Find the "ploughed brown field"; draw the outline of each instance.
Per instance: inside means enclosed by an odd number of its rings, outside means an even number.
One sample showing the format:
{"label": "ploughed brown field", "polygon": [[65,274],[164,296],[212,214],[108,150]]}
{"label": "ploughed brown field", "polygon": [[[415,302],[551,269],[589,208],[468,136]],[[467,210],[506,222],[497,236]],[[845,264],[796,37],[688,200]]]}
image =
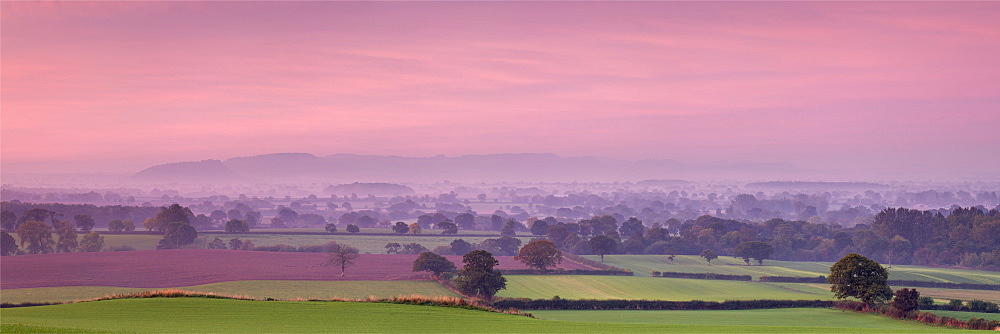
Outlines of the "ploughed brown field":
{"label": "ploughed brown field", "polygon": [[[70,286],[109,286],[143,288],[156,288],[197,285],[229,281],[250,280],[421,280],[430,279],[427,272],[412,273],[412,264],[417,255],[361,254],[353,266],[348,268],[346,277],[340,277],[340,268],[322,266],[329,255],[320,253],[291,253],[273,252],[187,249],[183,250],[132,251],[124,252],[64,253],[5,257],[0,264],[3,278],[0,282],[0,289]],[[508,256],[499,256],[499,269],[529,269],[521,263]],[[566,261],[559,267],[569,269],[589,269],[575,263]],[[461,269],[461,256],[448,256]]]}

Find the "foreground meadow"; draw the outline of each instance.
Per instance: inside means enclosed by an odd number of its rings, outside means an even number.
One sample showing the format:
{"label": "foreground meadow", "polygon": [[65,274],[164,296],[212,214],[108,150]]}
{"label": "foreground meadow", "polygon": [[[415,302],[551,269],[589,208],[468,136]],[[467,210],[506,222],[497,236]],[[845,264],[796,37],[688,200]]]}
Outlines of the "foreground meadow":
{"label": "foreground meadow", "polygon": [[[194,298],[147,298],[115,300],[0,310],[3,332],[50,332],[62,330],[70,332],[191,333],[227,333],[272,332],[316,333],[325,332],[364,333],[404,332],[409,333],[492,333],[496,332],[575,333],[669,332],[676,333],[847,333],[856,332],[873,333],[956,332],[952,330],[905,322],[892,325],[866,315],[849,313],[837,324],[815,323],[805,318],[801,324],[719,325],[717,320],[707,316],[677,324],[564,321],[533,319],[528,317],[456,308],[378,303],[326,302],[272,302]],[[728,311],[734,315],[745,311]]]}
{"label": "foreground meadow", "polygon": [[805,285],[713,280],[615,276],[551,275],[518,275],[508,277],[507,290],[501,290],[496,296],[538,299],[549,299],[555,296],[565,299],[635,299],[683,301],[694,300],[714,301],[766,299],[801,300],[833,300],[833,295],[829,290]]}

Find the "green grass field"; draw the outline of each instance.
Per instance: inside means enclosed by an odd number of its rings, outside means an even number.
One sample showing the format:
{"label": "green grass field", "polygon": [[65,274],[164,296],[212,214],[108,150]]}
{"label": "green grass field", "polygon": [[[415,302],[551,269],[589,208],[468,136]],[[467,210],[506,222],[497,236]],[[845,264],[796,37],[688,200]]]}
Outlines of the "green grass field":
{"label": "green grass field", "polygon": [[993,320],[1000,321],[1000,313],[988,313],[972,312],[950,311],[934,310],[932,311],[928,311],[940,316],[946,316],[962,320],[967,320],[970,318],[979,318],[987,320]]}
{"label": "green grass field", "polygon": [[323,302],[271,302],[192,298],[146,298],[7,309],[0,310],[3,332],[50,332],[68,328],[70,332],[95,332],[100,331],[146,333],[248,333],[288,333],[342,332],[349,333],[494,333],[498,332],[567,333],[675,332],[680,333],[848,333],[852,332],[879,333],[949,332],[953,330],[902,322],[895,327],[864,315],[849,314],[833,327],[814,323],[818,320],[806,318],[800,326],[752,325],[719,325],[717,320],[709,316],[695,316],[704,322],[693,320],[686,324],[607,323],[532,319],[527,317],[455,308],[377,303]]}
{"label": "green grass field", "polygon": [[[976,299],[1000,303],[1000,291],[986,290],[949,289],[936,288],[913,287],[920,292],[921,296],[931,297],[941,303],[945,303],[951,299],[956,299],[968,301]],[[819,289],[824,289],[829,290],[829,285],[823,284],[810,284],[780,283],[792,287],[810,286]],[[893,287],[894,291],[905,287]]]}
{"label": "green grass field", "polygon": [[[432,296],[445,296],[460,297],[453,292],[432,281],[280,281],[258,280],[225,282],[176,288],[194,292],[211,292],[228,295],[243,295],[261,299],[269,297],[284,300],[297,299],[331,299],[335,298],[362,299],[372,296],[386,298],[412,294]],[[96,298],[108,295],[160,289],[145,289],[135,288],[82,286],[80,287],[52,287],[3,290],[0,294],[0,302],[9,303],[40,302],[66,302]]]}
{"label": "green grass field", "polygon": [[496,295],[503,297],[519,297],[537,299],[547,299],[557,296],[566,299],[629,299],[674,300],[680,301],[697,300],[713,301],[762,299],[825,300],[833,299],[832,293],[828,290],[811,286],[792,284],[777,284],[754,282],[668,278],[611,276],[553,275],[507,275],[507,290],[502,290]]}
{"label": "green grass field", "polygon": [[[815,277],[821,275],[829,275],[829,267],[834,263],[818,262],[801,262],[765,260],[763,266],[746,266],[742,260],[727,256],[719,257],[709,266],[703,258],[692,255],[684,255],[676,256],[674,263],[670,265],[666,255],[605,255],[605,264],[632,270],[638,276],[649,276],[652,271],[663,271],[693,273],[712,273],[736,275],[751,275],[755,280],[762,276],[782,276]],[[996,272],[902,265],[897,265],[889,269],[890,279],[985,284],[1000,284],[1000,273]],[[599,261],[601,257],[588,255],[587,258]]]}
{"label": "green grass field", "polygon": [[881,316],[857,313],[825,308],[791,308],[787,309],[767,309],[728,311],[714,310],[612,310],[606,311],[548,310],[532,311],[534,316],[543,319],[570,321],[582,321],[614,323],[693,325],[703,325],[707,324],[731,326],[774,326],[778,327],[795,326],[865,328],[878,329],[923,329],[929,326],[919,323],[901,321]]}

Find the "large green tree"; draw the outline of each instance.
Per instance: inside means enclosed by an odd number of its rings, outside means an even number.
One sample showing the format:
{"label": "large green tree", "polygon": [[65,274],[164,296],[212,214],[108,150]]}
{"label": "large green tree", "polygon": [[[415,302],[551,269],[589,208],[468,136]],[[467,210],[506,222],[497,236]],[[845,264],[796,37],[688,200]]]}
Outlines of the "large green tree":
{"label": "large green tree", "polygon": [[557,248],[555,244],[547,240],[535,240],[522,247],[515,259],[520,261],[529,267],[544,271],[549,267],[553,267],[562,262],[562,253]]}
{"label": "large green tree", "polygon": [[718,258],[718,256],[714,250],[710,249],[704,249],[700,255],[701,257],[705,258],[709,265],[711,265],[711,261],[717,258]]}
{"label": "large green tree", "polygon": [[443,256],[430,252],[423,252],[414,260],[412,269],[414,272],[423,271],[433,272],[434,276],[439,276],[445,272],[452,272],[456,270],[455,264]]}
{"label": "large green tree", "polygon": [[506,289],[506,280],[501,273],[492,269],[499,263],[489,252],[482,250],[476,250],[468,253],[463,256],[463,263],[465,264],[455,281],[456,286],[463,294],[482,297],[487,300],[491,300],[493,295],[502,289]]}
{"label": "large green tree", "polygon": [[894,295],[887,283],[888,277],[888,271],[877,262],[866,257],[855,253],[850,253],[831,266],[830,273],[827,279],[831,286],[831,291],[835,293],[835,297],[841,299],[849,297],[855,297],[870,305],[887,301]]}
{"label": "large green tree", "polygon": [[590,239],[588,243],[590,247],[591,251],[600,256],[602,263],[604,260],[604,255],[614,252],[617,248],[617,242],[613,239],[607,236],[603,235],[599,235]]}

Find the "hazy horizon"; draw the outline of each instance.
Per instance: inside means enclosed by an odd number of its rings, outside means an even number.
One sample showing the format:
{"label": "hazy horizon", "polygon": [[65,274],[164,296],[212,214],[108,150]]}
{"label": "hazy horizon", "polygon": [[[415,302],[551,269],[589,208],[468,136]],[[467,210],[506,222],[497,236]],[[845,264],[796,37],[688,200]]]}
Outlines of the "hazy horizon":
{"label": "hazy horizon", "polygon": [[548,152],[563,157],[605,157],[629,161],[655,159],[694,164],[728,161],[791,164],[803,170],[832,171],[869,180],[871,175],[900,174],[899,178],[997,180],[1000,152],[1000,3],[990,2],[792,2],[628,2],[44,2],[3,1],[2,6],[0,162],[2,173],[132,173],[158,164],[295,152],[324,156],[339,153],[420,157]]}

